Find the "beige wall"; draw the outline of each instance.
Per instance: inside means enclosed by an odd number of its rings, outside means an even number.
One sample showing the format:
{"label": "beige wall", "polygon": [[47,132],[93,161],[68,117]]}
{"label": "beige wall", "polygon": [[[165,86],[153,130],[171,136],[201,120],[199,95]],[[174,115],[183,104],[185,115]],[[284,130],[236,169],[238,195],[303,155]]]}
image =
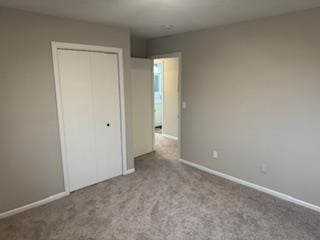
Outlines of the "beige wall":
{"label": "beige wall", "polygon": [[[151,55],[182,51],[182,99],[187,102],[187,109],[182,109],[181,154],[182,158],[248,181],[255,183],[315,204],[320,205],[320,193],[317,189],[320,182],[320,77],[320,8],[302,12],[221,27],[152,40],[148,42],[148,54]],[[267,164],[267,174],[262,174],[259,169],[263,163]],[[212,160],[212,149],[218,150],[219,158]]]}
{"label": "beige wall", "polygon": [[[60,18],[46,16],[15,10],[0,8],[0,27],[1,31],[0,38],[0,109],[1,113],[0,124],[0,213],[47,197],[64,191],[59,139],[51,49],[51,41],[57,41],[119,47],[124,49],[124,68],[126,103],[127,129],[131,130],[131,111],[130,100],[131,96],[130,81],[130,42],[129,31],[125,29],[119,29]],[[131,132],[127,130],[128,164],[129,169],[133,167],[131,148]]]}
{"label": "beige wall", "polygon": [[146,40],[142,38],[136,37],[131,36],[130,40],[131,48],[131,57],[140,58],[146,58],[147,56],[146,49],[147,51],[147,42]]}

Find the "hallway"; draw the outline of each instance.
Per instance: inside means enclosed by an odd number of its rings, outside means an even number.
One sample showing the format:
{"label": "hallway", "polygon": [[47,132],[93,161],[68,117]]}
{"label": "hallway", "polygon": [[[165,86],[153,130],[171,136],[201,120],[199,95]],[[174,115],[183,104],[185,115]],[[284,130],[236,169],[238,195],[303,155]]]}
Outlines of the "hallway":
{"label": "hallway", "polygon": [[177,140],[175,140],[165,137],[158,133],[155,133],[155,149],[156,153],[163,157],[163,158],[173,160],[178,160],[178,152],[177,148],[178,148]]}

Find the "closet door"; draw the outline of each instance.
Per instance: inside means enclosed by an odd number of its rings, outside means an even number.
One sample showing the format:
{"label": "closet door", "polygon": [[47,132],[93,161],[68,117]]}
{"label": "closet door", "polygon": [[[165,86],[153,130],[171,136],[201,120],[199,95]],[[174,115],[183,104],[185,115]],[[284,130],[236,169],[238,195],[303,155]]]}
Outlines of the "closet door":
{"label": "closet door", "polygon": [[122,174],[121,136],[120,115],[120,103],[118,73],[118,60],[116,54],[111,54],[92,52],[90,54],[92,85],[93,109],[95,124],[95,151],[97,163],[97,176],[99,182]]}
{"label": "closet door", "polygon": [[86,186],[93,184],[97,182],[97,169],[94,149],[95,147],[94,124],[92,104],[92,98],[91,73],[89,53],[84,51],[58,50],[58,58],[59,66],[61,95],[65,138],[66,152],[70,192]]}
{"label": "closet door", "polygon": [[120,111],[118,71],[118,66],[117,55],[111,54],[84,51],[64,50],[58,50],[58,55],[61,95],[64,129],[66,153],[70,192],[122,174],[121,144]]}

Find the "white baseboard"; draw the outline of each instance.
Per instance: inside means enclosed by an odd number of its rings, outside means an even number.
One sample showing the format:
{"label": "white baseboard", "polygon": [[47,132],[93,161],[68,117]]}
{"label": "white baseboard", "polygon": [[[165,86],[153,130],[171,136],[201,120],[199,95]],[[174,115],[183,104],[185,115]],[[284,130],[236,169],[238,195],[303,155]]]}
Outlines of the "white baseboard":
{"label": "white baseboard", "polygon": [[295,198],[291,196],[272,190],[255,184],[235,177],[219,172],[189,161],[181,159],[178,160],[183,163],[198,169],[205,172],[221,177],[226,179],[240,184],[254,189],[268,194],[276,197],[293,203],[313,210],[320,212],[320,206],[315,205]]}
{"label": "white baseboard", "polygon": [[[1,219],[17,214],[33,208],[38,207],[42,205],[46,204],[64,197],[69,195],[69,193],[67,192],[63,192],[51,196],[36,202],[28,204],[24,206],[2,213],[0,213],[0,219]],[[127,170],[124,175],[127,175],[135,172],[135,168],[134,168]]]}
{"label": "white baseboard", "polygon": [[161,135],[167,138],[173,139],[174,140],[178,140],[178,137],[173,136],[165,134],[163,134]]}
{"label": "white baseboard", "polygon": [[1,219],[17,214],[33,208],[46,204],[64,197],[69,195],[69,193],[67,192],[63,192],[51,196],[41,200],[24,206],[2,213],[0,213],[0,219]]}
{"label": "white baseboard", "polygon": [[133,169],[128,169],[125,173],[124,175],[128,175],[135,172],[135,168],[131,168]]}

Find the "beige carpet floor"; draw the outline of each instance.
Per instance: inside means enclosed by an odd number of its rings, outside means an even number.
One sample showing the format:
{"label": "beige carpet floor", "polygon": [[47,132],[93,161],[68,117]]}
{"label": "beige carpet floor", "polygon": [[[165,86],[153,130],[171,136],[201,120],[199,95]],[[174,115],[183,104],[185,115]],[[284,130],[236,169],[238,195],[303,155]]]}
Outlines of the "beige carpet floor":
{"label": "beige carpet floor", "polygon": [[320,240],[320,214],[225,180],[197,170],[177,162],[177,150],[176,142],[157,135],[158,144],[156,153],[147,155],[136,159],[136,172],[130,175],[118,177],[75,192],[65,198],[0,221],[0,240],[18,239],[69,240],[123,240],[128,239],[145,240],[149,239],[188,240],[208,239],[225,240]]}

